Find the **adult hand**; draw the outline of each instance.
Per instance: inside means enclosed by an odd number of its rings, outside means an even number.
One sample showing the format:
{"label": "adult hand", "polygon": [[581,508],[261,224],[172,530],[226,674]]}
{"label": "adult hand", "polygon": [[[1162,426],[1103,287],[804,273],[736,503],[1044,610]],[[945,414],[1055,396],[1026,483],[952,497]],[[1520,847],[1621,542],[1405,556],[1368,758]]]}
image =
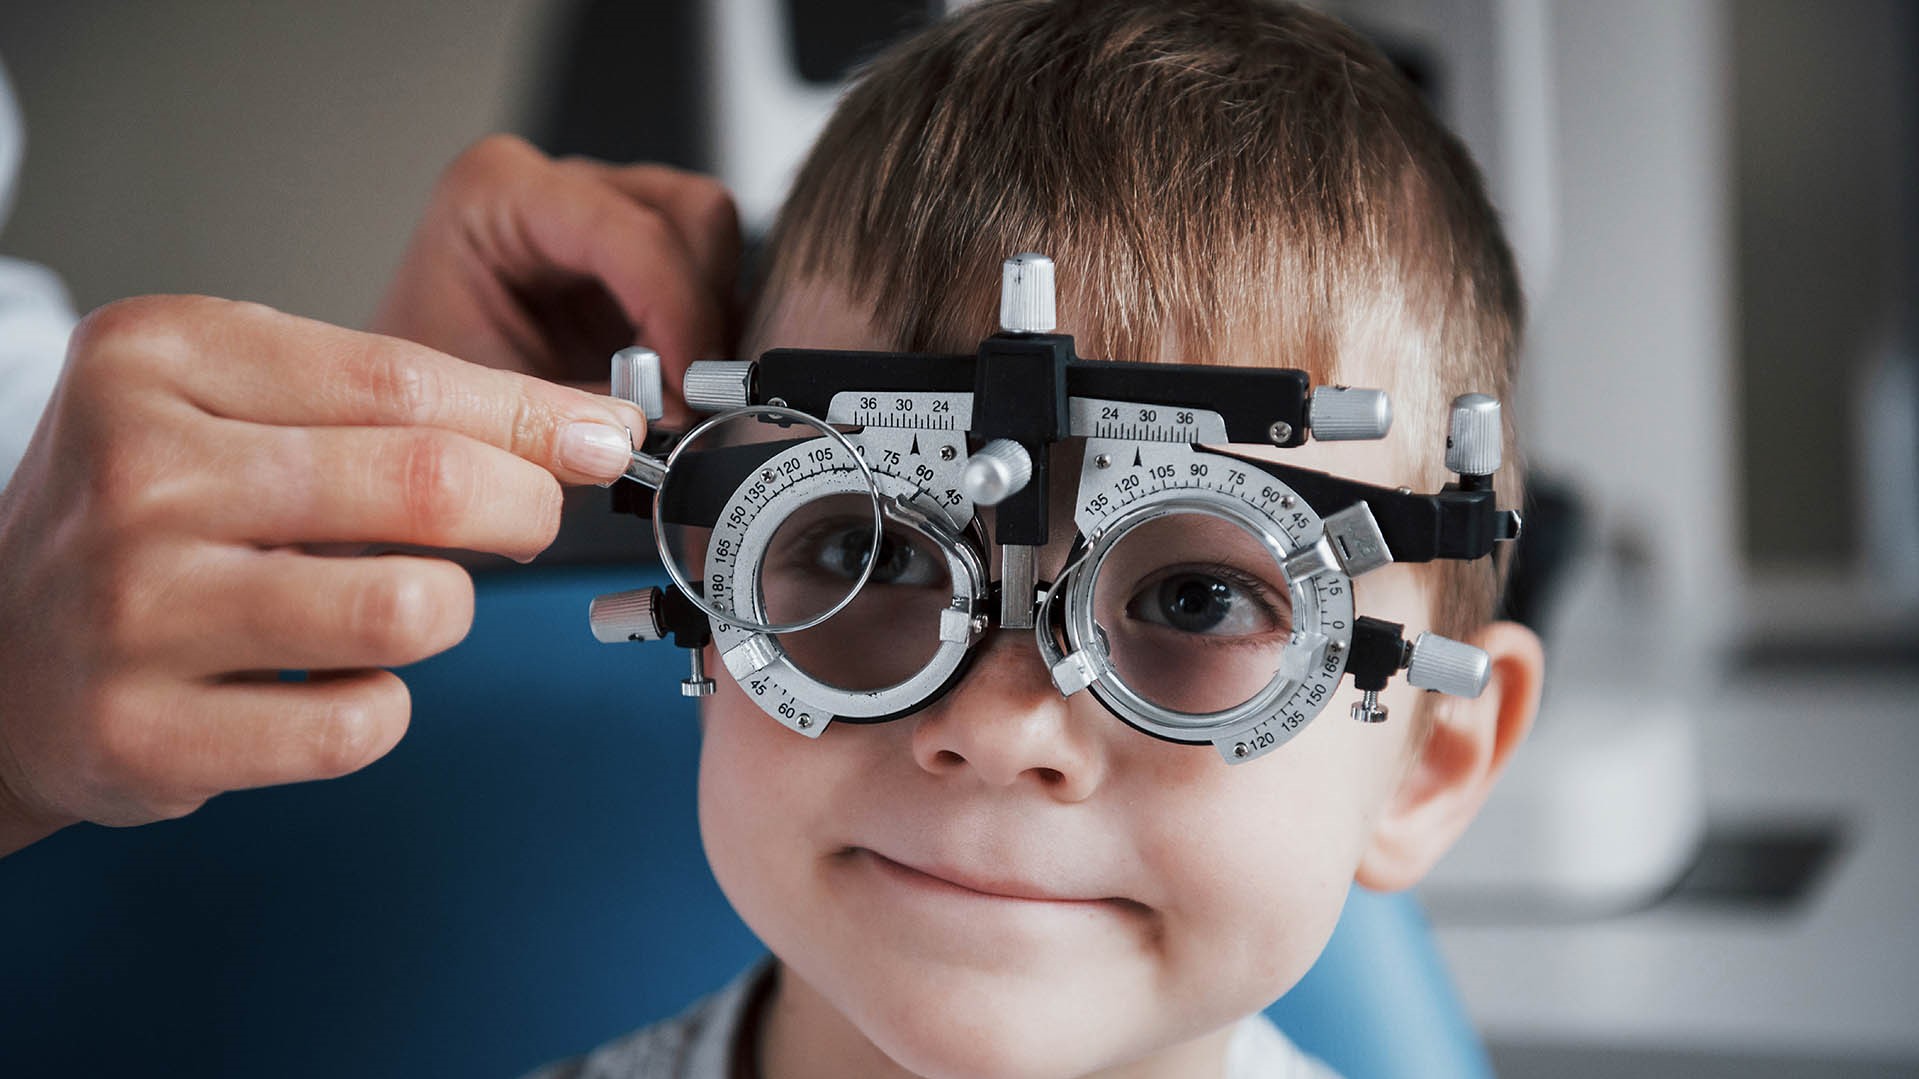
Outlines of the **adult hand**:
{"label": "adult hand", "polygon": [[682,372],[691,360],[730,355],[741,240],[736,210],[724,187],[710,178],[655,165],[612,166],[579,158],[552,160],[522,140],[504,135],[485,138],[459,157],[442,176],[371,328],[483,364],[560,380],[604,383],[611,352],[639,342],[660,352],[674,400]]}
{"label": "adult hand", "polygon": [[[323,556],[324,545],[403,544],[531,557],[555,537],[563,484],[610,480],[624,469],[628,428],[638,435],[645,420],[627,403],[460,361],[417,344],[307,321],[260,306],[198,297],[153,297],[116,303],[91,314],[75,333],[61,383],[13,481],[0,497],[0,854],[80,819],[121,826],[183,815],[223,790],[347,774],[384,754],[405,731],[410,703],[403,683],[383,667],[409,664],[457,643],[471,624],[473,594],[466,571],[446,560],[416,555]],[[279,682],[279,669],[312,670],[305,683]]]}

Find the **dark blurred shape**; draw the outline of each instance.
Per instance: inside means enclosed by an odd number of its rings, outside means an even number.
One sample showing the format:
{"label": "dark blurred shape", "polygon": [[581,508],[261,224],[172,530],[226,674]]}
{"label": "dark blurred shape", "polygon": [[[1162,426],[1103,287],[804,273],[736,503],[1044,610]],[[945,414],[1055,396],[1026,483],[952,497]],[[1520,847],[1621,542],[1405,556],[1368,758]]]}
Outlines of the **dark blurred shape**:
{"label": "dark blurred shape", "polygon": [[944,5],[937,0],[783,0],[792,63],[802,79],[815,85],[834,86],[846,78],[855,68],[900,36],[928,25],[942,14]]}
{"label": "dark blurred shape", "polygon": [[1732,655],[1734,669],[1741,672],[1760,672],[1770,674],[1858,674],[1905,671],[1919,668],[1919,634],[1909,625],[1868,626],[1853,634],[1823,630],[1800,633],[1781,632],[1753,638],[1743,643]]}
{"label": "dark blurred shape", "polygon": [[[1913,285],[1919,224],[1919,86],[1919,7],[1908,0],[1861,0],[1838,6],[1791,0],[1749,0],[1725,6],[1731,76],[1731,253],[1737,286],[1734,445],[1738,452],[1737,500],[1745,556],[1756,574],[1790,578],[1855,566],[1865,550],[1867,504],[1883,496],[1862,468],[1860,403],[1874,399],[1871,368],[1886,355],[1919,351]],[[1909,499],[1919,479],[1919,461],[1907,460],[1903,494]]]}
{"label": "dark blurred shape", "polygon": [[1585,524],[1580,502],[1571,488],[1549,476],[1529,476],[1522,512],[1523,530],[1514,550],[1513,559],[1500,605],[1501,617],[1526,625],[1543,635],[1553,602],[1580,548],[1580,533]]}
{"label": "dark blurred shape", "polygon": [[[581,154],[613,162],[649,161],[709,172],[714,167],[712,129],[715,122],[707,87],[719,43],[710,39],[707,13],[693,0],[583,0],[555,17],[556,33],[540,85],[550,89],[533,107],[528,126],[532,140],[551,154]],[[891,41],[936,19],[943,8],[936,0],[779,0],[789,60],[799,78],[816,85],[834,85]]]}
{"label": "dark blurred shape", "polygon": [[712,144],[707,135],[705,37],[702,12],[696,0],[583,0],[555,17],[556,34],[539,86],[550,88],[545,99],[534,104],[529,126],[531,140],[552,155],[579,154],[614,162],[652,161],[700,171],[712,167]]}
{"label": "dark blurred shape", "polygon": [[1434,112],[1443,117],[1447,115],[1445,108],[1445,87],[1441,72],[1441,61],[1431,49],[1405,34],[1395,33],[1374,25],[1363,19],[1342,15],[1342,21],[1380,50],[1420,93]]}
{"label": "dark blurred shape", "polygon": [[1695,861],[1677,883],[1666,902],[1691,906],[1742,907],[1758,912],[1778,912],[1802,907],[1828,875],[1845,843],[1846,828],[1840,820],[1811,820],[1749,823],[1718,822],[1709,824]]}

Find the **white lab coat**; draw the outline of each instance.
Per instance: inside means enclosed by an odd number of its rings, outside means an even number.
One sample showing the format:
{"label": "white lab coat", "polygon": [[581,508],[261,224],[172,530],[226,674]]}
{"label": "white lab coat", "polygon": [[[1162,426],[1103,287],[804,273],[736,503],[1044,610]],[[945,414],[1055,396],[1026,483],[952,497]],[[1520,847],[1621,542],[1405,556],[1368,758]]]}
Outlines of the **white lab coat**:
{"label": "white lab coat", "polygon": [[[59,279],[44,267],[0,255],[0,487],[4,487],[19,462],[56,383],[75,318],[70,301]],[[0,225],[4,225],[10,210],[24,144],[23,127],[4,68],[0,66]]]}

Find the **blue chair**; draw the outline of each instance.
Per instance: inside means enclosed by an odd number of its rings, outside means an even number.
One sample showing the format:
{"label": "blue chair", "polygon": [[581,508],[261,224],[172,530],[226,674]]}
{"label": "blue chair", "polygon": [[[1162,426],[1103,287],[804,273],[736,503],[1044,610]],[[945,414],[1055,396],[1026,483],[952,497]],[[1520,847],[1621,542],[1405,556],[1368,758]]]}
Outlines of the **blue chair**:
{"label": "blue chair", "polygon": [[[454,651],[404,672],[415,696],[413,730],[387,759],[345,780],[223,796],[184,820],[128,830],[75,827],[0,862],[0,1075],[513,1076],[675,1012],[761,955],[706,870],[694,822],[697,731],[691,704],[671,693],[685,662],[679,649],[596,646],[583,615],[592,594],[641,583],[634,569],[534,570],[481,579],[475,632]],[[1491,1072],[1413,901],[1355,891],[1324,958],[1269,1014],[1303,1047],[1352,1077],[1483,1077]]]}

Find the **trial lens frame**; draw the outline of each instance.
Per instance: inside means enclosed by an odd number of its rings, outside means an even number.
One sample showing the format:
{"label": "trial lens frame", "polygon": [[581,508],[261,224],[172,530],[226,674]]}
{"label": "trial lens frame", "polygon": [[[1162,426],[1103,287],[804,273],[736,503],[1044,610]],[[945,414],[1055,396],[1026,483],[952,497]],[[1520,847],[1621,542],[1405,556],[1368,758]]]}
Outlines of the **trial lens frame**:
{"label": "trial lens frame", "polygon": [[[1383,438],[1391,426],[1390,405],[1382,391],[1312,386],[1305,372],[1283,368],[1105,362],[1078,358],[1072,336],[1054,332],[1052,262],[1028,253],[1003,265],[1001,328],[970,355],[775,348],[754,361],[697,361],[685,377],[685,400],[696,413],[785,412],[819,429],[809,437],[675,459],[682,478],[656,500],[665,471],[660,459],[636,451],[631,484],[615,486],[615,509],[695,528],[746,524],[767,498],[744,499],[757,474],[808,450],[823,460],[831,441],[858,459],[834,473],[843,489],[855,464],[878,510],[938,537],[955,583],[953,605],[942,615],[940,652],[920,675],[882,691],[850,693],[823,686],[784,660],[777,626],[755,625],[737,593],[741,553],[729,540],[722,571],[709,554],[708,580],[600,596],[589,615],[602,642],[672,639],[691,651],[687,695],[713,692],[701,655],[709,642],[759,707],[791,729],[816,738],[831,721],[876,722],[919,710],[963,677],[977,641],[994,628],[1032,630],[1056,686],[1066,696],[1086,689],[1129,725],[1168,741],[1214,744],[1230,764],[1252,759],[1283,745],[1323,709],[1341,677],[1350,674],[1362,695],[1351,714],[1370,723],[1387,718],[1376,696],[1398,670],[1422,688],[1476,697],[1490,672],[1484,652],[1427,632],[1408,643],[1401,625],[1353,613],[1351,579],[1393,561],[1477,560],[1520,533],[1518,514],[1497,509],[1492,484],[1503,440],[1497,401],[1472,393],[1452,403],[1445,462],[1458,479],[1431,495],[1377,486],[1211,447]],[[1284,669],[1244,704],[1216,713],[1183,716],[1142,698],[1116,676],[1088,612],[1099,558],[1144,516],[1195,509],[1267,535],[1300,610]],[[1079,534],[1066,570],[1050,583],[1035,580],[1035,553],[1049,541],[1050,448],[1069,437],[1086,440],[1074,517]],[[614,392],[659,415],[658,356],[631,348],[614,357]],[[1000,580],[985,581],[986,552],[961,540],[984,505],[996,506],[993,538],[1002,550]],[[811,496],[796,488],[786,504]]]}

